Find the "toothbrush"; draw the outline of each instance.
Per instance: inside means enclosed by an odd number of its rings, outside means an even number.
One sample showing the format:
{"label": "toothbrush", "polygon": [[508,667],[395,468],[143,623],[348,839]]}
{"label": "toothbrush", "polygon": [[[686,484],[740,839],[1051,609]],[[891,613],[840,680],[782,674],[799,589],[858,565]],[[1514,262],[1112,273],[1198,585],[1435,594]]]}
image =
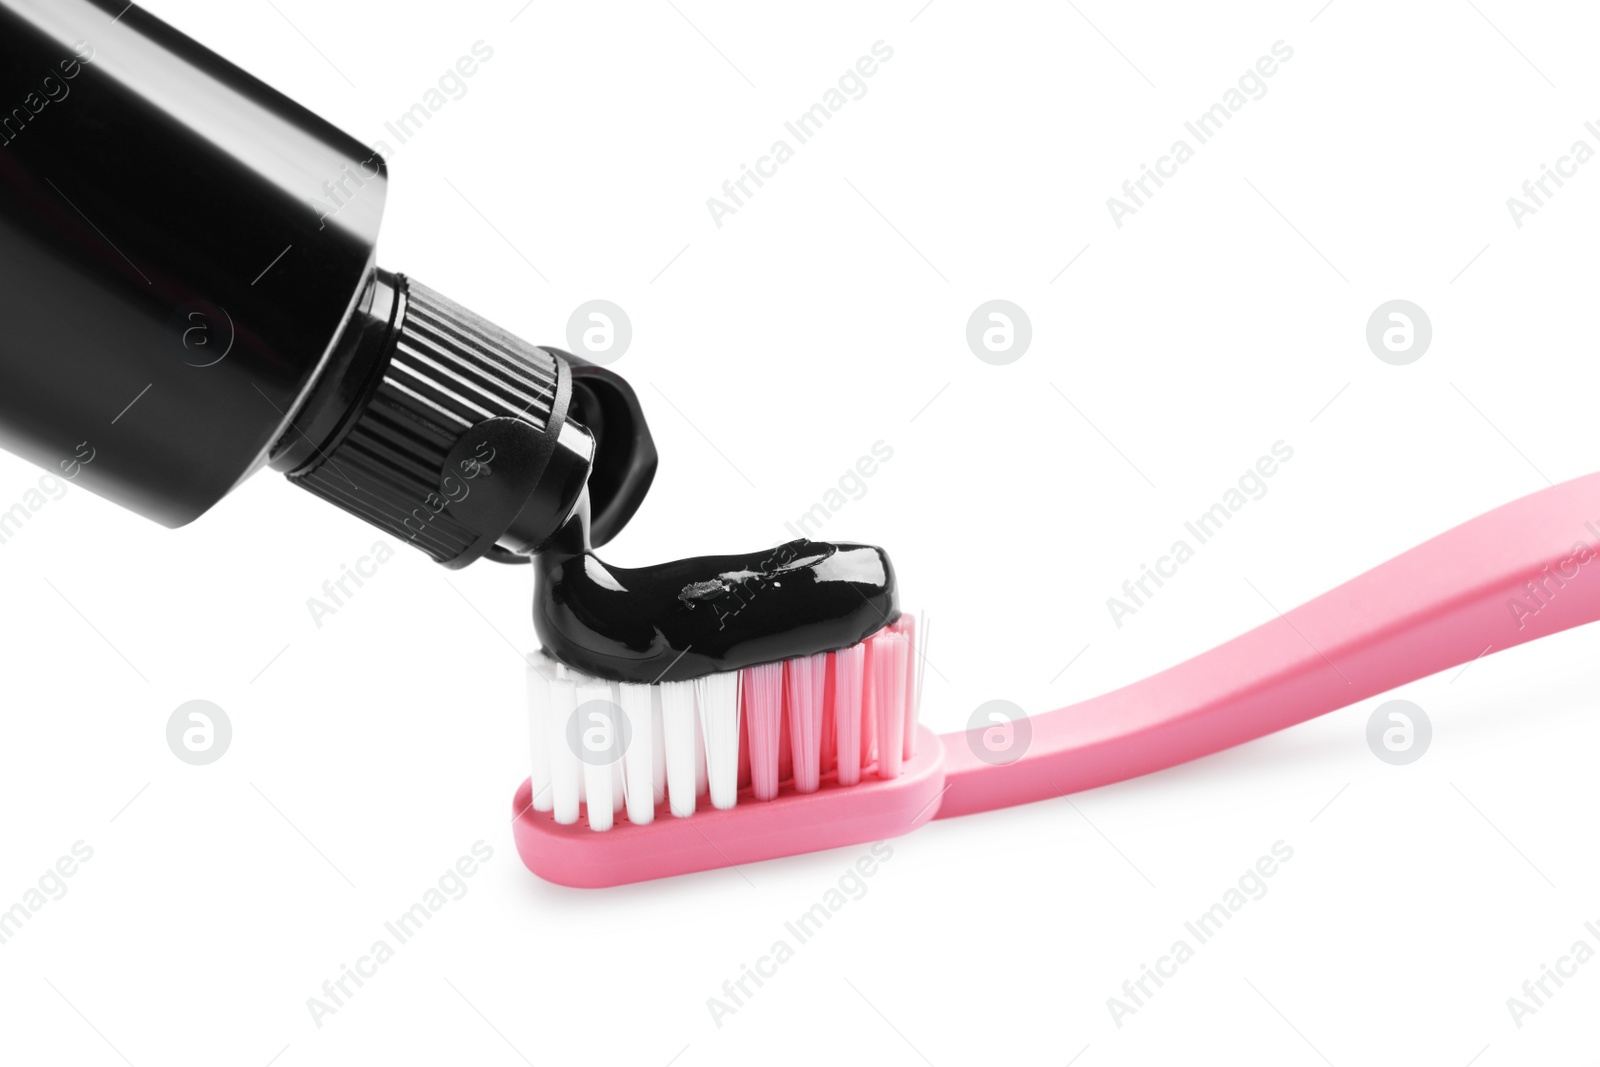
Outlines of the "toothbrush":
{"label": "toothbrush", "polygon": [[[548,881],[575,887],[602,887],[730,866],[901,835],[930,821],[1045,800],[1145,775],[1223,750],[1382,693],[1425,676],[1600,618],[1600,476],[1599,472],[1545,489],[1483,514],[1206,653],[1119,690],[1029,718],[1030,741],[1002,759],[984,749],[981,730],[937,736],[923,726],[906,732],[907,746],[884,753],[880,733],[875,762],[850,786],[836,770],[809,793],[791,781],[772,799],[757,799],[755,781],[738,792],[733,808],[703,803],[685,817],[632,815],[597,833],[610,816],[560,822],[541,806],[532,785],[560,763],[561,755],[535,745],[536,759],[550,759],[515,793],[514,836],[525,865]],[[744,718],[775,699],[766,683],[747,668],[740,677]],[[548,666],[532,667],[534,717],[548,727],[549,707],[540,707]],[[914,715],[920,686],[910,688],[907,711]]]}

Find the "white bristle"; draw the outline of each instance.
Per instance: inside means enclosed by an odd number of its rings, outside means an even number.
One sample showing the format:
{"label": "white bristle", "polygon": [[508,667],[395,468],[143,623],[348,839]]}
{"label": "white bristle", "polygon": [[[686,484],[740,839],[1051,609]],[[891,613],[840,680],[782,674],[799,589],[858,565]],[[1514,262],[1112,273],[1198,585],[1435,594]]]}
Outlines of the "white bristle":
{"label": "white bristle", "polygon": [[857,645],[835,653],[835,685],[833,703],[836,723],[837,765],[838,782],[843,785],[854,785],[860,781],[862,762],[862,719],[864,646]]}
{"label": "white bristle", "polygon": [[695,736],[695,766],[696,784],[695,789],[697,797],[706,795],[708,788],[707,754],[704,734],[700,727],[699,719],[697,717]]}
{"label": "white bristle", "polygon": [[650,685],[653,748],[652,755],[652,778],[653,802],[658,807],[666,798],[666,773],[665,732],[663,724],[661,689],[656,685]]}
{"label": "white bristle", "polygon": [[820,784],[820,752],[825,695],[826,653],[785,661],[786,705],[788,710],[794,786],[798,793],[815,792]]}
{"label": "white bristle", "polygon": [[727,809],[735,806],[737,796],[740,737],[739,694],[739,672],[723,672],[696,679],[696,693],[705,755],[710,800],[714,808]]}
{"label": "white bristle", "polygon": [[761,665],[743,670],[743,708],[749,739],[751,785],[753,796],[758,800],[771,800],[779,794],[779,767],[780,735],[782,723],[784,666],[780,662]]}
{"label": "white bristle", "polygon": [[652,687],[648,685],[624,683],[619,686],[619,701],[630,733],[624,755],[624,770],[626,805],[629,822],[642,825],[653,821],[658,788],[653,781],[654,754],[657,748],[654,726]]}
{"label": "white bristle", "polygon": [[529,717],[529,730],[532,767],[530,777],[532,810],[549,812],[552,806],[551,771],[549,744],[551,709],[550,683],[553,677],[553,663],[541,654],[529,655],[526,682]]}
{"label": "white bristle", "polygon": [[901,635],[881,630],[873,639],[873,678],[870,684],[875,688],[879,731],[878,756],[878,777],[883,778],[899,777],[904,760],[905,690],[907,675],[907,642]]}
{"label": "white bristle", "polygon": [[694,682],[690,681],[661,683],[667,786],[670,809],[675,816],[686,817],[694,814],[696,803],[696,765],[698,729],[696,719]]}
{"label": "white bristle", "polygon": [[587,799],[586,809],[590,828],[597,831],[609,830],[613,826],[612,779],[620,748],[618,713],[607,684],[587,681],[577,687],[578,743],[583,754],[581,761]]}
{"label": "white bristle", "polygon": [[547,725],[547,750],[550,758],[551,778],[552,813],[556,822],[565,825],[575,824],[579,817],[581,775],[578,758],[569,748],[567,729],[577,707],[576,687],[570,680],[558,679],[550,683],[550,713]]}
{"label": "white bristle", "polygon": [[617,757],[611,767],[613,810],[614,814],[624,812],[626,805],[626,795],[624,758],[625,754],[622,748],[625,713],[621,710],[620,697],[620,683],[608,682],[608,687],[612,713],[616,720],[617,736]]}
{"label": "white bristle", "polygon": [[[576,684],[578,678],[574,671],[565,664],[557,662],[555,669],[555,679],[564,682],[570,681]],[[570,751],[570,741],[566,732],[567,726],[565,721],[576,707],[576,696],[572,707],[562,714],[562,732],[560,736],[563,751]],[[580,805],[586,801],[586,777],[579,766],[576,774],[577,780],[578,800]],[[553,755],[553,758],[561,758]]]}

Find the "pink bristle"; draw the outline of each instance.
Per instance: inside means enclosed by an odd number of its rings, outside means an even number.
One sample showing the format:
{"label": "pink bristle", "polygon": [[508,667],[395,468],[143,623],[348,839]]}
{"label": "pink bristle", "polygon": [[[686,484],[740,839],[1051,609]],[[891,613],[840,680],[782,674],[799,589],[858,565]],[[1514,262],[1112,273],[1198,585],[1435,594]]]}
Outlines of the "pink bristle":
{"label": "pink bristle", "polygon": [[904,693],[905,719],[903,741],[903,761],[910,761],[914,754],[918,711],[917,688],[917,619],[909,614],[902,614],[891,629],[905,639],[907,649],[906,654],[907,669]]}
{"label": "pink bristle", "polygon": [[783,736],[782,725],[784,671],[782,663],[771,663],[745,669],[743,673],[743,712],[746,718],[752,794],[757,800],[770,800],[777,796],[781,779],[780,749]]}
{"label": "pink bristle", "polygon": [[824,698],[820,755],[820,768],[822,775],[827,775],[835,769],[837,762],[837,746],[836,735],[837,731],[835,701],[836,689],[835,680],[837,668],[836,660],[837,652],[826,653],[826,666],[823,687]]}
{"label": "pink bristle", "polygon": [[[793,772],[792,765],[790,714],[788,697],[785,692],[780,701],[781,709],[781,720],[779,734],[778,767],[778,781],[783,782],[791,781]],[[786,690],[786,686],[780,684],[780,690]],[[781,672],[782,664],[777,665]]]}
{"label": "pink bristle", "polygon": [[808,793],[816,791],[820,784],[821,753],[826,667],[825,653],[785,661],[786,705],[790,716],[789,723],[794,785],[797,792]]}
{"label": "pink bristle", "polygon": [[836,737],[838,782],[843,785],[855,785],[860,781],[863,762],[862,719],[865,647],[859,644],[835,653],[832,701],[836,723]]}
{"label": "pink bristle", "polygon": [[904,760],[905,700],[908,642],[899,634],[881,630],[872,640],[873,677],[868,689],[874,691],[879,729],[878,775],[881,779],[899,777]]}
{"label": "pink bristle", "polygon": [[874,682],[875,674],[875,661],[879,654],[874,639],[870,637],[859,645],[863,654],[862,676],[861,739],[861,768],[870,767],[876,758],[878,727],[878,696]]}

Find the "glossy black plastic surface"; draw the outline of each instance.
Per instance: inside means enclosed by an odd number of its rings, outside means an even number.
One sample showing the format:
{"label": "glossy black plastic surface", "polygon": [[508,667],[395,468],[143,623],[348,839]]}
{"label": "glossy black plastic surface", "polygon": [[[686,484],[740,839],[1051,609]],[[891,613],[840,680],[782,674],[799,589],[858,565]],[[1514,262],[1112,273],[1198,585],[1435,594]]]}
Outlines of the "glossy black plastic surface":
{"label": "glossy black plastic surface", "polygon": [[51,470],[89,445],[95,458],[78,472],[77,483],[170,526],[195,518],[266,459],[365,289],[387,183],[382,162],[361,144],[126,0],[0,0],[0,446]]}
{"label": "glossy black plastic surface", "polygon": [[588,549],[586,503],[582,504],[547,548],[535,557],[534,623],[544,650],[570,666],[606,679],[646,683],[679,680],[848,647],[892,623],[899,615],[895,574],[886,552],[874,546],[798,540],[753,554],[698,557],[641,568],[609,567]]}

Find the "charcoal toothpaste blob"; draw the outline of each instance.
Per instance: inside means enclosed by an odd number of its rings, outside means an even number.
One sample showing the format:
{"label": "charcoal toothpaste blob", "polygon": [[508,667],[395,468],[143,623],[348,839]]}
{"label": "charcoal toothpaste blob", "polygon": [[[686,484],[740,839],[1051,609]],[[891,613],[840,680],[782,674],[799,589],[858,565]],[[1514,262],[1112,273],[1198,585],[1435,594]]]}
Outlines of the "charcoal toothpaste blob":
{"label": "charcoal toothpaste blob", "polygon": [[[192,522],[262,466],[452,568],[482,560],[530,564],[534,629],[542,645],[527,666],[532,771],[513,798],[513,832],[524,863],[544,879],[597,888],[902,835],[932,820],[1062,796],[1197,759],[1464,662],[1600,618],[1600,474],[1557,485],[1471,520],[1208,652],[1115,692],[1031,717],[980,706],[964,730],[940,736],[918,723],[928,664],[926,622],[902,611],[890,557],[872,545],[794,540],[761,550],[624,569],[597,554],[642,507],[659,457],[636,392],[615,372],[518,338],[410,277],[380,268],[374,256],[388,173],[378,154],[125,0],[0,0],[0,446],[168,527]],[[956,581],[1027,583],[1030,566],[972,531],[939,532]]]}

